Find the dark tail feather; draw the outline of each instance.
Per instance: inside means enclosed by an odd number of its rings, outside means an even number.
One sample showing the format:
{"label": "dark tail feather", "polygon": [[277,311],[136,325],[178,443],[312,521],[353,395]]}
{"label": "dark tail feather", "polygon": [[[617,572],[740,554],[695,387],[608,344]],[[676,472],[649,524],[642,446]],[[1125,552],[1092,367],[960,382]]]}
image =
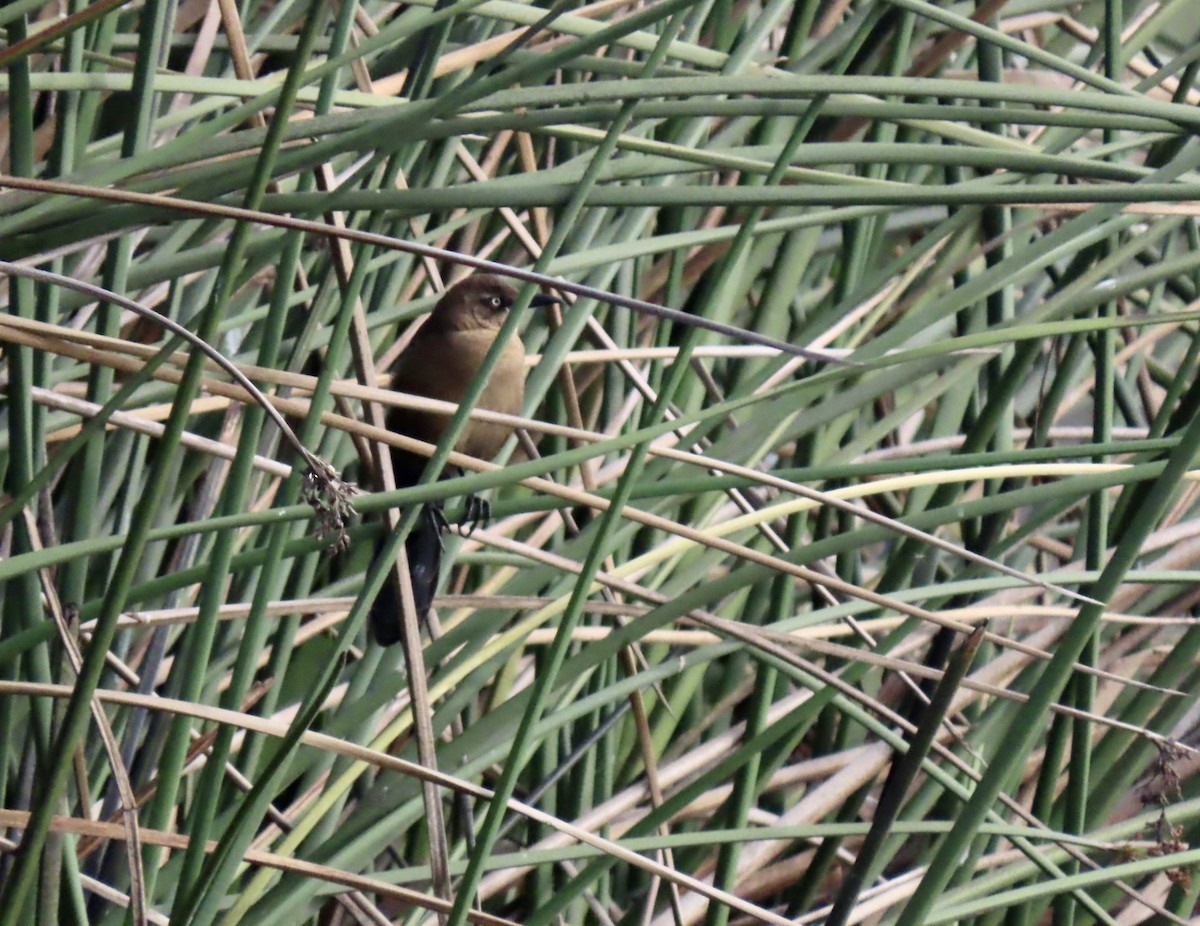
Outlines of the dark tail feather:
{"label": "dark tail feather", "polygon": [[405,541],[417,612],[421,620],[425,618],[432,604],[440,573],[443,545],[441,536],[442,522],[439,517],[441,512],[426,504],[422,510],[413,529]]}
{"label": "dark tail feather", "polygon": [[[416,523],[406,539],[406,549],[417,614],[420,620],[425,619],[432,604],[440,572],[442,545],[439,522],[435,513],[426,505],[418,517]],[[389,646],[399,642],[401,633],[401,610],[398,586],[390,575],[371,608],[369,619],[372,635],[379,645]],[[382,540],[377,544],[376,557],[386,541]]]}

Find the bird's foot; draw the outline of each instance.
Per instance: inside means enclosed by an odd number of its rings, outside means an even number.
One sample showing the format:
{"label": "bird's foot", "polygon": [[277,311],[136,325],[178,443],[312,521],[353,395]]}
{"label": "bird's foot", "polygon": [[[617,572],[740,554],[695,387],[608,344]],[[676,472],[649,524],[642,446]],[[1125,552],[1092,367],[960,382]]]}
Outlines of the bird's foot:
{"label": "bird's foot", "polygon": [[444,551],[444,543],[441,535],[448,530],[450,525],[440,505],[428,503],[422,506],[421,515],[432,530],[437,540],[439,548]]}
{"label": "bird's foot", "polygon": [[491,512],[490,503],[487,499],[474,495],[469,495],[464,499],[465,511],[460,527],[464,535],[469,536],[479,527],[486,528],[490,522]]}

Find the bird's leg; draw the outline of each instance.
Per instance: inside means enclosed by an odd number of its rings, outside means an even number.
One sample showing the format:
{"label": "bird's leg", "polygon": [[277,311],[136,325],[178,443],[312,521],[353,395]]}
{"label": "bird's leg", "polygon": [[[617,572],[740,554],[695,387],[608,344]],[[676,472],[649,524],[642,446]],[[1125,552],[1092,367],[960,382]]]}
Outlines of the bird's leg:
{"label": "bird's leg", "polygon": [[[458,525],[465,536],[470,536],[478,526],[486,527],[490,521],[491,510],[489,501],[472,493],[463,498],[464,514]],[[443,526],[448,526],[448,522],[443,516],[442,521]],[[460,477],[464,474],[461,468],[456,468]]]}
{"label": "bird's leg", "polygon": [[420,517],[424,519],[428,528],[432,530],[437,539],[439,547],[444,551],[444,545],[441,535],[449,529],[449,523],[440,503],[427,503],[422,505]]}
{"label": "bird's leg", "polygon": [[491,515],[490,502],[486,499],[476,495],[470,495],[465,498],[465,516],[460,526],[468,537],[478,527],[487,528]]}

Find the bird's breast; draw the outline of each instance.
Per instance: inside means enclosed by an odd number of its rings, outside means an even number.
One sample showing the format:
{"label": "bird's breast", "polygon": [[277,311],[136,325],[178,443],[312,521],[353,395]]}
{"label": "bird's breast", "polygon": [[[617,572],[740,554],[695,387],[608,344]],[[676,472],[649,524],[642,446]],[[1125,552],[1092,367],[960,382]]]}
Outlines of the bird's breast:
{"label": "bird's breast", "polygon": [[[403,354],[396,368],[395,387],[402,391],[459,404],[493,342],[495,331],[472,331],[439,332],[435,337],[415,338]],[[508,414],[518,414],[523,402],[526,367],[524,347],[519,338],[513,336],[508,343],[476,404],[477,408]],[[512,431],[504,425],[473,420],[468,422],[456,443],[455,450],[484,459],[494,457]],[[435,444],[441,436],[450,417],[417,412],[408,412],[395,417],[395,429]]]}

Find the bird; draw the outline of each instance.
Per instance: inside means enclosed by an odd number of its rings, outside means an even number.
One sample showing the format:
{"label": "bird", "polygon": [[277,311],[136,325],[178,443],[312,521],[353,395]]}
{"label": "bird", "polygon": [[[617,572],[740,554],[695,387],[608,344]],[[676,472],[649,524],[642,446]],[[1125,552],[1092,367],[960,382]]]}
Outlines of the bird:
{"label": "bird", "polygon": [[[494,274],[476,273],[445,289],[431,313],[395,362],[392,383],[395,390],[458,404],[476,375],[518,294],[513,284]],[[425,620],[432,603],[441,565],[441,530],[444,522],[439,505],[424,507],[405,543],[417,614]],[[525,349],[518,335],[511,336],[474,407],[511,415],[519,414],[523,402],[526,372]],[[387,430],[437,445],[450,420],[450,415],[394,406],[386,417]],[[477,458],[492,459],[513,431],[508,425],[469,419],[452,449]],[[387,581],[368,614],[375,642],[387,647],[400,640],[400,606],[396,582]],[[417,484],[428,458],[392,447],[391,456],[397,489]],[[561,302],[555,295],[535,293],[529,305],[539,307]],[[381,540],[376,548],[377,557],[385,540]]]}

